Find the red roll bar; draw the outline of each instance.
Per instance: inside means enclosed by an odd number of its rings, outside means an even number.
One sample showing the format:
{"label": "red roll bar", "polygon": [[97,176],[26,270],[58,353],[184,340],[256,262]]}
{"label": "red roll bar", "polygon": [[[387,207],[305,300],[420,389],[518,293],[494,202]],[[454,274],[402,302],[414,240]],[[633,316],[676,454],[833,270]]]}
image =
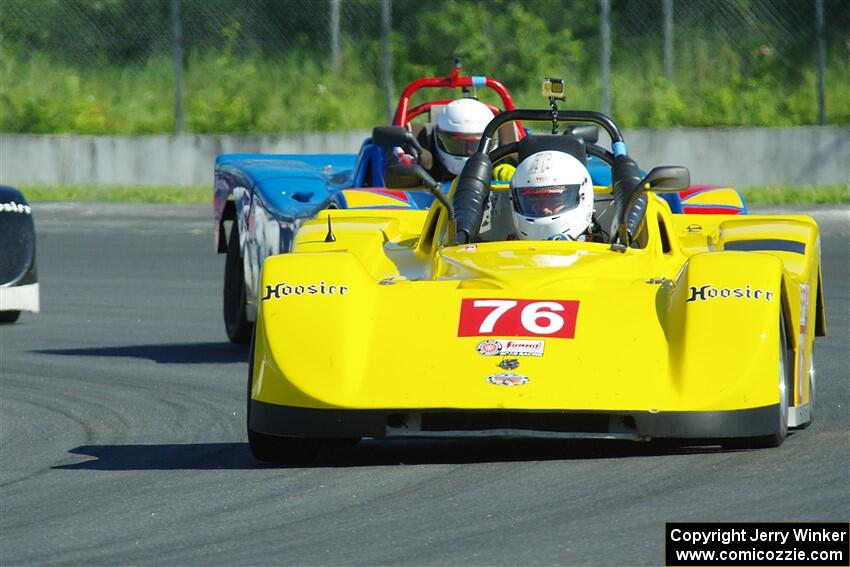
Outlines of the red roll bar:
{"label": "red roll bar", "polygon": [[409,110],[410,99],[415,92],[423,88],[452,88],[475,87],[485,87],[494,91],[500,96],[504,109],[499,109],[492,105],[487,104],[496,115],[503,110],[514,110],[515,106],[511,96],[506,87],[501,83],[492,78],[480,76],[464,77],[459,76],[460,68],[454,67],[449,77],[436,77],[422,78],[414,81],[407,85],[400,97],[399,102],[393,121],[393,125],[404,126],[412,119],[426,111],[435,105],[446,104],[452,101],[448,99],[427,102],[419,105]]}

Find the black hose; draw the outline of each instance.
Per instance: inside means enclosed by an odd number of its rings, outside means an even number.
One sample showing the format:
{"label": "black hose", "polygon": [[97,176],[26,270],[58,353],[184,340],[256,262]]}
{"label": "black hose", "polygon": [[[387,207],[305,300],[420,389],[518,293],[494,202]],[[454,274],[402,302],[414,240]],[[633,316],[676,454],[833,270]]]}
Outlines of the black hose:
{"label": "black hose", "polygon": [[486,202],[489,197],[492,174],[492,165],[489,156],[482,152],[475,152],[467,161],[459,176],[453,199],[453,206],[456,218],[457,234],[457,244],[463,244],[474,242],[478,234],[483,216]]}
{"label": "black hose", "polygon": [[[614,213],[610,233],[612,237],[618,237],[621,243],[628,245],[628,235],[626,223],[626,214],[631,207],[630,202],[635,192],[639,190],[639,184],[642,178],[639,167],[634,160],[626,155],[615,156],[611,171],[612,179],[612,192],[614,200]],[[645,196],[643,210],[645,211]]]}

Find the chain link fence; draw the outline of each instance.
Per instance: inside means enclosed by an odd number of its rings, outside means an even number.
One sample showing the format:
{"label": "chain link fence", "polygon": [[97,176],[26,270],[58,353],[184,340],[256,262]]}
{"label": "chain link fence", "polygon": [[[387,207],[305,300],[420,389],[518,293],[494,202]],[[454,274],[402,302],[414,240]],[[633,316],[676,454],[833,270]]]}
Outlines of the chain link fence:
{"label": "chain link fence", "polygon": [[525,0],[521,2],[505,0],[87,0],[1,0],[0,5],[0,130],[8,132],[65,132],[127,134],[162,132],[273,132],[367,128],[385,121],[401,88],[416,77],[448,74],[453,56],[460,56],[468,74],[486,74],[504,82],[521,105],[546,105],[538,90],[543,76],[566,78],[569,107],[603,109],[626,127],[741,125],[850,124],[850,2],[843,0]]}

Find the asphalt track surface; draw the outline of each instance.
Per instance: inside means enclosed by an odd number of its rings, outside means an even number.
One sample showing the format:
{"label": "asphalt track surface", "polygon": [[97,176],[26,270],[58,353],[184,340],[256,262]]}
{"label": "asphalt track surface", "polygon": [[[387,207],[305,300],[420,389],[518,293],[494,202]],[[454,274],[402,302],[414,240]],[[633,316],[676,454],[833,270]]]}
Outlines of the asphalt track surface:
{"label": "asphalt track surface", "polygon": [[0,328],[0,559],[2,565],[86,564],[489,565],[544,564],[663,565],[663,526],[666,521],[850,520],[850,374],[848,350],[850,214],[846,208],[816,210],[822,225],[829,336],[817,342],[818,402],[815,424],[772,450],[727,452],[611,442],[476,441],[472,442],[364,442],[360,446],[323,449],[314,467],[273,468],[256,464],[250,457],[244,433],[246,350],[227,344],[219,315],[223,257],[213,254],[209,206],[35,205],[43,312]]}

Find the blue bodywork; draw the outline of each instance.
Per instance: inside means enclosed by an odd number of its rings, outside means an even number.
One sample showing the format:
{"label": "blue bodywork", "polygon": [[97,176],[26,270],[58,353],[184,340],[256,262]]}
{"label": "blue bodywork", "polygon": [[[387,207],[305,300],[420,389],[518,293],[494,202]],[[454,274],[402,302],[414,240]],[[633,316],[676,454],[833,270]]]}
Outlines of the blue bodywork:
{"label": "blue bodywork", "polygon": [[[273,155],[265,154],[226,154],[218,156],[215,166],[214,229],[218,252],[224,252],[227,248],[223,227],[224,220],[232,220],[238,229],[240,254],[243,261],[249,320],[255,317],[257,289],[262,262],[267,256],[290,251],[295,234],[302,223],[314,217],[320,210],[330,208],[351,208],[342,190],[360,188],[381,188],[384,184],[384,150],[372,144],[369,138],[364,141],[358,154]],[[428,209],[434,198],[424,190],[388,197],[391,202],[402,208]]]}

